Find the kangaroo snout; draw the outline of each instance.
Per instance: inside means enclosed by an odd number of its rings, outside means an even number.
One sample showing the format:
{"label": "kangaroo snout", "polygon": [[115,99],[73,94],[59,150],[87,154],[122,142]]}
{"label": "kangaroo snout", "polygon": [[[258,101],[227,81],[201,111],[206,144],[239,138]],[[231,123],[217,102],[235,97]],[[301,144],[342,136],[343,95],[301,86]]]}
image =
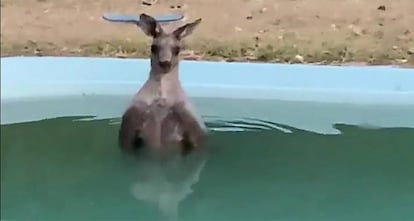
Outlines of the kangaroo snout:
{"label": "kangaroo snout", "polygon": [[161,68],[166,69],[170,69],[171,65],[171,62],[169,61],[160,61],[159,64]]}

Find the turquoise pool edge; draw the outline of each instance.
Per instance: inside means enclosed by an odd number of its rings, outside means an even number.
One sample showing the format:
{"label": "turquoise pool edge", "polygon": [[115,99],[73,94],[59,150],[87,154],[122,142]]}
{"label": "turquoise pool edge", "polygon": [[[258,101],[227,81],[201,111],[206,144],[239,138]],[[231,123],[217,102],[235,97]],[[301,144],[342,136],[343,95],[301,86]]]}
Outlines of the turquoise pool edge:
{"label": "turquoise pool edge", "polygon": [[[255,63],[233,63],[198,61],[182,61],[180,65],[180,77],[184,87],[190,97],[209,97],[263,99],[271,99],[293,101],[382,104],[414,104],[414,70],[382,66],[374,66],[356,67],[285,64]],[[135,93],[148,77],[149,65],[149,59],[128,59],[77,57],[9,57],[1,59],[1,96],[2,102],[15,99],[34,97],[97,94],[113,94],[126,95]]]}
{"label": "turquoise pool edge", "polygon": [[[225,121],[253,119],[278,123],[318,133],[331,134],[339,133],[334,124],[342,123],[372,127],[414,127],[412,115],[414,108],[414,70],[382,66],[354,67],[252,63],[235,63],[196,61],[182,61],[180,77],[186,91],[192,99],[197,109],[206,121],[218,118]],[[147,79],[149,70],[149,59],[128,59],[73,57],[11,57],[1,59],[1,125],[34,121],[64,116],[81,117],[90,116],[90,119],[116,119],[120,117],[132,97]]]}

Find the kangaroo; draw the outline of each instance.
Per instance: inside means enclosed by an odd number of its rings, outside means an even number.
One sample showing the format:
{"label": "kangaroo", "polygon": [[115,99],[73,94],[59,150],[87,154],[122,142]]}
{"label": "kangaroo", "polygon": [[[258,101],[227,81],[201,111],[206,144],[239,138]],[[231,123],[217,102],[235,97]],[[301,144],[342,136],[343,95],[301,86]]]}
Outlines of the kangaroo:
{"label": "kangaroo", "polygon": [[149,149],[164,151],[174,149],[179,149],[184,154],[196,148],[201,147],[207,134],[207,129],[204,123],[196,113],[186,94],[181,85],[179,78],[179,57],[180,49],[182,44],[181,40],[191,34],[196,27],[200,24],[201,18],[180,27],[169,33],[166,33],[157,21],[152,17],[142,12],[140,18],[139,27],[147,36],[152,37],[151,54],[151,67],[148,79],[134,97],[132,103],[123,115],[119,133],[119,142],[122,149],[129,150],[140,148],[144,146],[152,147]]}

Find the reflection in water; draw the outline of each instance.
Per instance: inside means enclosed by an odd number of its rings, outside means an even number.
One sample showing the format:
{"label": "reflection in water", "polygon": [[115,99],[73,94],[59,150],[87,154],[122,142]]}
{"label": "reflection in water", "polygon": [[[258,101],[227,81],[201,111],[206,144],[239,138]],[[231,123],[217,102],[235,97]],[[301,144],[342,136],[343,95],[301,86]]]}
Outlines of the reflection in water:
{"label": "reflection in water", "polygon": [[155,204],[163,215],[170,220],[178,220],[179,204],[193,192],[192,187],[194,185],[199,181],[201,172],[204,168],[206,161],[206,153],[199,152],[201,153],[194,152],[184,158],[180,156],[172,156],[166,159],[157,159],[146,156],[140,156],[136,163],[138,164],[136,174],[137,180],[132,184],[131,189],[132,194],[136,199]]}
{"label": "reflection in water", "polygon": [[[193,193],[192,187],[199,181],[200,175],[206,163],[206,152],[194,153],[184,158],[180,156],[173,156],[167,159],[157,159],[146,156],[140,156],[137,160],[137,180],[131,185],[131,193],[137,199],[148,203],[155,204],[163,215],[170,220],[177,220],[179,216],[179,204]],[[291,130],[285,128],[272,122],[266,122],[254,119],[236,119],[231,121],[218,118],[210,118],[207,124],[210,130],[215,131],[247,131],[252,130],[256,131],[263,130],[278,130],[287,133],[291,133]]]}
{"label": "reflection in water", "polygon": [[[170,156],[160,159],[149,156],[141,151],[140,153],[144,155],[139,155],[136,160],[136,180],[131,186],[131,193],[136,199],[156,206],[163,215],[169,220],[177,220],[179,216],[179,206],[182,201],[190,196],[193,192],[192,187],[199,182],[201,172],[205,166],[207,158],[206,152],[195,152],[189,155],[184,158],[178,155]],[[252,130],[256,131],[261,130],[279,130],[283,132],[290,133],[291,131],[271,122],[266,122],[254,119],[245,119],[225,120],[218,118],[209,118],[207,125],[211,131],[245,131]]]}

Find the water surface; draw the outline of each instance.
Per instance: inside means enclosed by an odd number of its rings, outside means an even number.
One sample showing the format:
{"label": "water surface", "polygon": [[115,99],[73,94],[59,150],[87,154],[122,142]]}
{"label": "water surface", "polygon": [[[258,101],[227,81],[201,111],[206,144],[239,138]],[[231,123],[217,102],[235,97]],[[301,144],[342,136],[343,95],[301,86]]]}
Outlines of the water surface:
{"label": "water surface", "polygon": [[[6,220],[344,220],[414,220],[414,118],[410,117],[414,110],[413,106],[373,106],[272,101],[203,99],[194,100],[197,108],[206,120],[211,131],[206,152],[193,155],[186,160],[174,158],[168,161],[155,161],[143,156],[121,155],[116,142],[120,115],[131,97],[103,96],[83,96],[76,98],[45,99],[2,103],[1,150],[1,217]],[[83,117],[94,114],[98,118]]]}
{"label": "water surface", "polygon": [[[81,121],[70,116],[31,122],[1,125],[1,219],[10,220],[220,220],[414,220],[414,129],[404,128],[370,128],[341,124],[334,125],[339,134],[324,134],[299,129],[286,125],[273,125],[268,123],[234,122],[230,125],[243,125],[260,130],[235,131],[221,130],[211,132],[208,154],[193,156],[186,161],[178,160],[160,163],[151,160],[122,155],[116,144],[116,138],[119,118]],[[209,128],[225,128],[224,122],[209,122]]]}

